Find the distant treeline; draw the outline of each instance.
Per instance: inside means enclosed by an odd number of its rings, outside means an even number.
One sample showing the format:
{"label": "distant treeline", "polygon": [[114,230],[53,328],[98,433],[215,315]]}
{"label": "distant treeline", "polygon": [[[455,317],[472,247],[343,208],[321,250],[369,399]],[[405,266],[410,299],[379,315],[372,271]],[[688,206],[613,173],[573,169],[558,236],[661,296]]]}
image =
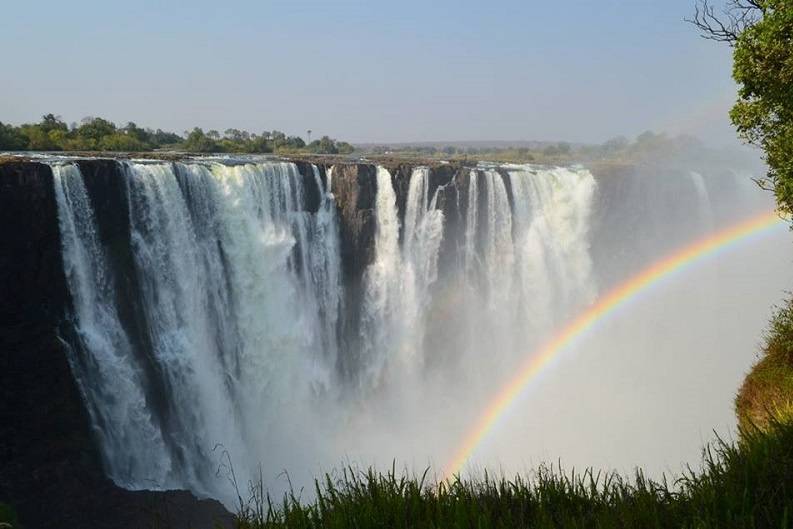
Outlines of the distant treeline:
{"label": "distant treeline", "polygon": [[396,156],[412,156],[454,160],[465,159],[486,160],[506,162],[560,162],[602,160],[631,160],[653,154],[701,149],[702,145],[700,141],[690,136],[669,136],[665,134],[648,131],[641,134],[632,141],[623,136],[613,138],[601,144],[574,144],[566,142],[540,142],[530,147],[525,146],[481,147],[453,145],[375,145],[365,149],[366,154]]}
{"label": "distant treeline", "polygon": [[58,115],[46,114],[39,123],[16,126],[0,123],[0,151],[106,151],[139,152],[165,149],[204,153],[287,153],[296,152],[322,154],[349,154],[355,150],[352,145],[325,136],[308,144],[299,136],[289,136],[279,131],[266,131],[258,134],[236,129],[228,129],[223,133],[213,130],[206,132],[197,127],[183,135],[158,129],[142,128],[132,122],[120,127],[108,120],[97,117],[85,117],[78,126],[75,122],[68,126]]}
{"label": "distant treeline", "polygon": [[[182,134],[140,127],[132,121],[121,127],[101,117],[86,117],[81,122],[68,125],[58,116],[48,113],[37,123],[15,126],[0,122],[0,151],[105,151],[136,152],[167,150],[207,153],[349,154],[357,150],[351,144],[324,136],[307,144],[300,136],[288,136],[279,130],[265,131],[259,134],[232,128],[221,133],[215,130],[205,131],[197,127]],[[694,138],[683,136],[672,137],[647,131],[632,141],[624,137],[617,137],[600,144],[575,144],[564,142],[537,143],[531,146],[478,147],[455,145],[377,145],[363,149],[362,154],[413,157],[457,160],[464,159],[487,160],[503,162],[580,162],[590,160],[630,160],[650,154],[701,148],[700,142]]]}

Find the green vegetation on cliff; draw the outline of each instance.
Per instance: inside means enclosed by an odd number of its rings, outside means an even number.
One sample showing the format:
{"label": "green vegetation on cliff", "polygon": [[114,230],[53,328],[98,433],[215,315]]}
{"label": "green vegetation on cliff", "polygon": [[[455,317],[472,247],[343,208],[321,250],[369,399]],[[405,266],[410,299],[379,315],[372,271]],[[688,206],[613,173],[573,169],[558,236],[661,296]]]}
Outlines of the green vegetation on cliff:
{"label": "green vegetation on cliff", "polygon": [[763,148],[768,166],[768,182],[775,192],[780,208],[789,213],[793,212],[793,43],[793,4],[788,0],[756,0],[758,18],[739,34],[735,42],[733,76],[739,85],[739,98],[731,112],[731,117],[741,137],[746,141]]}
{"label": "green vegetation on cliff", "polygon": [[39,123],[14,126],[0,122],[0,151],[129,152],[144,152],[166,150],[208,154],[219,153],[299,155],[346,155],[356,152],[364,156],[410,160],[444,160],[462,162],[488,161],[506,163],[527,163],[564,164],[590,162],[629,163],[649,158],[690,153],[701,154],[706,148],[698,139],[686,136],[668,136],[664,133],[644,132],[632,141],[624,137],[613,138],[601,144],[573,144],[565,142],[535,142],[526,145],[480,146],[445,144],[423,144],[373,145],[357,148],[349,143],[324,136],[308,143],[298,136],[289,136],[279,130],[265,131],[259,134],[233,128],[220,132],[196,127],[182,135],[157,129],[143,128],[132,121],[121,127],[101,117],[87,117],[78,123],[67,124],[58,115],[46,114]]}
{"label": "green vegetation on cliff", "polygon": [[95,151],[142,152],[164,149],[178,150],[200,153],[267,153],[350,154],[354,149],[349,143],[337,141],[326,136],[307,145],[300,137],[286,135],[281,131],[264,132],[259,135],[236,129],[228,129],[222,134],[213,130],[206,132],[197,127],[181,136],[172,132],[142,128],[132,122],[122,127],[102,118],[86,117],[80,125],[75,124],[69,125],[53,114],[46,114],[37,124],[24,124],[17,127],[0,122],[0,151]]}
{"label": "green vegetation on cliff", "polygon": [[227,129],[223,135],[213,130],[205,133],[201,128],[194,128],[179,147],[191,152],[212,153],[216,152],[235,153],[269,153],[276,152],[280,154],[302,153],[307,154],[348,154],[354,151],[353,146],[345,142],[340,142],[325,136],[306,145],[302,138],[295,136],[287,136],[282,132],[278,131],[266,132],[258,135],[236,129]]}
{"label": "green vegetation on cliff", "polygon": [[758,361],[747,376],[736,398],[735,405],[739,423],[743,431],[749,431],[754,427],[766,429],[771,421],[777,421],[793,423],[793,298],[782,307],[776,310],[766,334],[764,348]]}
{"label": "green vegetation on cliff", "polygon": [[779,207],[789,213],[793,213],[793,6],[790,0],[728,0],[721,11],[717,10],[709,0],[697,0],[695,16],[691,21],[699,28],[705,38],[730,44],[733,48],[733,77],[738,85],[738,99],[729,114],[742,139],[762,149],[768,166],[766,185],[774,190]]}

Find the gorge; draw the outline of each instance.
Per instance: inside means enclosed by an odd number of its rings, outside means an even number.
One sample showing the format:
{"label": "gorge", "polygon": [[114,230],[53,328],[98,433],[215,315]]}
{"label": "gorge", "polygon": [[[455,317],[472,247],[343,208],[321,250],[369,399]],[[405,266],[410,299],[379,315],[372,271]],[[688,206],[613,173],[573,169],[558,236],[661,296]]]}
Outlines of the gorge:
{"label": "gorge", "polygon": [[[0,494],[17,500],[21,514],[48,524],[47,513],[36,512],[33,491],[73,498],[79,490],[104,488],[119,506],[149,501],[131,491],[188,491],[200,498],[216,498],[233,509],[236,494],[230,475],[242,491],[260,475],[269,490],[285,490],[284,470],[303,487],[318,468],[331,469],[346,458],[354,464],[439,466],[483,403],[521,357],[622,278],[677,247],[722,226],[773,207],[744,173],[714,162],[561,167],[481,163],[421,164],[393,161],[211,157],[164,160],[41,157],[0,163],[0,215],[4,229],[0,267],[4,354],[0,383],[5,408],[1,436],[12,439],[3,454],[10,464],[0,471]],[[544,435],[565,454],[575,454],[576,431],[555,418],[557,402],[586,400],[588,385],[605,383],[609,375],[590,360],[565,373],[537,403],[543,435],[524,425],[524,435],[501,441],[499,453],[516,453],[520,440]],[[728,330],[703,353],[708,362],[729,364],[715,385],[727,386],[750,363],[716,355],[733,336]],[[780,268],[769,268],[754,286],[737,288],[740,296],[751,290],[763,308],[788,277]],[[656,339],[677,348],[683,338],[663,327],[648,334],[618,328],[607,336],[631,334],[627,342],[605,342],[604,349]],[[706,287],[716,298],[731,287],[735,268],[676,293],[683,299]],[[612,407],[630,409],[632,395],[618,381],[638,376],[627,358],[625,371],[606,395]],[[650,322],[667,316],[661,301],[644,316]],[[219,505],[202,499],[201,508],[222,517]],[[71,480],[72,495],[46,488]],[[668,404],[674,397],[653,394],[653,406]],[[173,500],[177,506],[196,502],[185,492]],[[676,447],[660,457],[659,467],[678,454]],[[618,442],[603,456],[630,449]],[[772,243],[757,251],[786,253]],[[63,508],[78,516],[79,503]],[[707,398],[695,407],[713,410]],[[712,368],[700,363],[697,377]],[[737,313],[725,326],[743,320]]]}

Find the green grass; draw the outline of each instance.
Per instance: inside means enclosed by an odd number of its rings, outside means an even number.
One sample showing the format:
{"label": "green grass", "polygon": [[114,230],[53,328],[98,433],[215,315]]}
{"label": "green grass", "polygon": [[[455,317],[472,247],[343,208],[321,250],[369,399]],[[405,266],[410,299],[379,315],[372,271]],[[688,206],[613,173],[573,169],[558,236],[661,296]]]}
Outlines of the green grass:
{"label": "green grass", "polygon": [[315,485],[315,501],[304,503],[293,492],[276,504],[263,494],[260,483],[249,502],[242,502],[236,524],[237,529],[333,528],[529,528],[793,528],[793,424],[771,421],[766,430],[744,431],[739,444],[717,441],[704,451],[702,469],[689,471],[673,482],[651,480],[639,473],[628,479],[613,473],[571,472],[542,468],[532,478],[457,480],[439,485],[427,483],[426,477],[346,470],[336,479],[328,475]]}
{"label": "green grass", "polygon": [[766,332],[764,348],[760,358],[747,376],[736,398],[735,405],[739,423],[743,430],[749,430],[754,426],[764,429],[772,418],[782,422],[793,422],[793,297],[785,305],[777,309]]}

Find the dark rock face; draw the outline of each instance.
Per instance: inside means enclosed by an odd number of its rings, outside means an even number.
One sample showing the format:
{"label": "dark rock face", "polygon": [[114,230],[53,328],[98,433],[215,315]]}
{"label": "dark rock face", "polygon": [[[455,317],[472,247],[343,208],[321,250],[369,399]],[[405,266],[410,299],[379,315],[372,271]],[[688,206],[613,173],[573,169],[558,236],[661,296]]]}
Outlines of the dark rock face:
{"label": "dark rock face", "polygon": [[[374,258],[375,247],[377,179],[377,166],[373,164],[356,163],[333,164],[332,175],[332,189],[338,209],[345,303],[340,332],[346,353],[339,356],[339,372],[343,377],[354,378],[361,360],[355,357],[355,352],[360,350],[357,341],[360,337],[359,327],[362,303],[365,270]],[[461,185],[467,186],[467,175],[470,169],[449,165],[438,165],[429,168],[429,197],[438,192],[438,206],[445,214],[447,234],[444,238],[440,252],[440,267],[448,266],[456,259],[461,232],[459,232],[461,213],[459,206],[459,189]],[[411,178],[415,165],[406,163],[387,164],[395,194],[398,217],[400,221],[400,238],[404,237],[404,221]],[[323,165],[322,171],[325,175],[331,168]]]}
{"label": "dark rock face", "polygon": [[[376,185],[376,167],[368,164],[333,165],[332,173],[331,190],[335,197],[340,229],[340,247],[346,307],[340,322],[340,333],[344,350],[357,351],[358,327],[363,290],[363,276],[365,268],[371,263],[374,255]],[[352,355],[340,355],[338,369],[343,378],[351,378],[355,376],[355,367],[360,362]]]}
{"label": "dark rock face", "polygon": [[[339,370],[342,375],[352,380],[356,375],[356,367],[362,363],[355,355],[360,348],[357,342],[360,338],[360,322],[365,270],[374,259],[376,222],[377,166],[372,164],[349,163],[333,165],[332,190],[335,196],[340,219],[341,253],[344,274],[345,306],[341,331],[344,352],[339,359]],[[463,231],[465,210],[461,205],[467,198],[470,168],[453,165],[433,165],[428,167],[428,195],[431,197],[438,193],[437,207],[444,213],[444,236],[439,253],[439,268],[441,272],[457,264],[464,235]],[[404,225],[411,178],[416,165],[411,163],[392,163],[384,165],[390,174],[396,200],[397,212],[400,223],[400,240],[404,237]],[[433,288],[438,289],[454,288],[440,280]],[[427,339],[432,341],[433,337],[431,329]]]}
{"label": "dark rock face", "polygon": [[371,262],[374,250],[375,219],[374,215],[377,187],[375,166],[360,164],[334,166],[332,176],[332,191],[336,198],[339,210],[341,233],[341,258],[345,265],[344,276],[351,277],[360,276],[364,268]]}
{"label": "dark rock face", "polygon": [[430,168],[429,179],[429,192],[431,197],[437,190],[438,196],[437,207],[444,213],[444,235],[439,252],[439,278],[447,277],[443,272],[455,264],[459,257],[459,252],[464,236],[464,218],[467,193],[470,169],[446,165]]}
{"label": "dark rock face", "polygon": [[[304,161],[293,161],[297,167],[303,180],[304,200],[306,210],[313,213],[318,211],[321,201],[322,190],[316,184],[314,173],[314,167],[311,163]],[[327,180],[324,166],[317,166],[320,173],[320,179],[323,186],[327,186]]]}
{"label": "dark rock face", "polygon": [[[72,374],[58,330],[68,313],[69,299],[61,256],[57,212],[51,170],[47,165],[30,162],[0,163],[0,359],[0,500],[14,504],[23,526],[33,528],[64,527],[119,528],[152,526],[158,523],[175,527],[211,527],[215,520],[229,526],[232,518],[219,503],[212,500],[199,500],[186,491],[150,492],[132,492],[119,488],[105,476],[86,410]],[[88,188],[100,194],[104,178],[107,189],[124,189],[111,180],[118,175],[118,163],[111,161],[92,160],[80,163],[88,181],[97,184]],[[118,212],[109,207],[102,215],[117,215],[118,226],[124,227],[124,211]],[[100,235],[111,239],[121,235],[108,232]]]}

